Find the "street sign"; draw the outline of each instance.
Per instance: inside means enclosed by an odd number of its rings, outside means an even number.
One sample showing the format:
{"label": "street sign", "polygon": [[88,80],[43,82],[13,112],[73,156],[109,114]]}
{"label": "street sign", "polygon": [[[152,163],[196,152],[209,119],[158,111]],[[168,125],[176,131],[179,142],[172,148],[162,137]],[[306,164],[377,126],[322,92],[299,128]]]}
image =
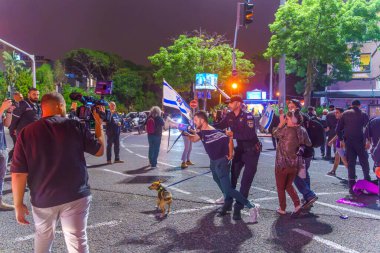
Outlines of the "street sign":
{"label": "street sign", "polygon": [[238,71],[235,69],[233,70],[232,71],[232,76],[235,77],[238,75]]}
{"label": "street sign", "polygon": [[193,108],[193,109],[198,107],[198,103],[197,100],[194,100],[190,101],[190,107]]}

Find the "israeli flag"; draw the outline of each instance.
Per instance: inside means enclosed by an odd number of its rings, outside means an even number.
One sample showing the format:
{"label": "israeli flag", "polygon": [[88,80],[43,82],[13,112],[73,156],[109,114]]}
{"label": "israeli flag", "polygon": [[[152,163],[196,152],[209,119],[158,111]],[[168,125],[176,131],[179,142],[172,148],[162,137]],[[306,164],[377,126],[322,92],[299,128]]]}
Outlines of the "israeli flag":
{"label": "israeli flag", "polygon": [[272,106],[268,105],[266,108],[266,109],[259,122],[260,126],[266,130],[268,130],[273,120],[274,112]]}
{"label": "israeli flag", "polygon": [[185,116],[188,120],[191,120],[191,108],[176,91],[164,80],[163,81],[163,105],[166,106],[180,110],[181,114]]}

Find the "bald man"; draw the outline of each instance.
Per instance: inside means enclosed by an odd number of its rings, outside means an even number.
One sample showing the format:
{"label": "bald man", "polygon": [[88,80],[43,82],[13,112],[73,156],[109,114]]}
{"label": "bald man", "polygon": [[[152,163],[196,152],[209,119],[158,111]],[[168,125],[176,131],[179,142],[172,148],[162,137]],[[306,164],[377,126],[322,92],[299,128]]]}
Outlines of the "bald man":
{"label": "bald man", "polygon": [[35,253],[50,252],[58,219],[60,220],[68,252],[89,252],[86,229],[91,196],[84,152],[89,153],[95,156],[102,156],[104,152],[104,137],[102,129],[102,121],[97,112],[93,111],[95,122],[95,137],[78,121],[66,118],[66,103],[61,94],[53,92],[43,95],[41,102],[43,114],[41,119],[27,126],[19,133],[15,148],[13,160],[11,167],[12,177],[12,188],[17,222],[24,225],[29,224],[25,216],[29,214],[28,208],[24,203],[24,193],[27,182],[30,189],[30,198],[32,206],[32,212],[36,231],[34,249]]}
{"label": "bald man", "polygon": [[120,160],[120,138],[121,128],[123,121],[123,120],[116,110],[116,106],[115,102],[111,101],[110,103],[109,101],[109,106],[111,114],[111,116],[106,125],[107,145],[106,153],[107,157],[107,162],[108,164],[112,164],[112,146],[114,146],[115,163],[122,163],[125,161]]}

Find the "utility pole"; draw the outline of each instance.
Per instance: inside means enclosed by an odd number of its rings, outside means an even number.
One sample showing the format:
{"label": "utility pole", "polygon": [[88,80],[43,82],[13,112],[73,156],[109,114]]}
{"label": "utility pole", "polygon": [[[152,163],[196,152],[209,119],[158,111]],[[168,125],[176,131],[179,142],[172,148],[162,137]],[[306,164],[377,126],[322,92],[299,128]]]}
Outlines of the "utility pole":
{"label": "utility pole", "polygon": [[12,44],[1,39],[0,38],[0,43],[4,44],[22,53],[30,58],[32,62],[32,72],[33,84],[33,88],[36,88],[36,69],[35,56],[24,51],[13,45]]}
{"label": "utility pole", "polygon": [[[279,99],[279,106],[281,107],[285,107],[286,101],[286,59],[285,55],[282,55],[282,56],[279,62],[279,90],[280,94]],[[280,6],[285,5],[286,1],[287,0],[280,0]]]}
{"label": "utility pole", "polygon": [[233,74],[237,73],[236,70],[236,48],[238,32],[241,25],[240,23],[241,15],[241,6],[243,3],[238,2],[237,5],[237,12],[236,21],[235,30],[233,46],[233,51],[232,55],[233,59],[232,66],[232,72]]}
{"label": "utility pole", "polygon": [[273,59],[271,56],[270,61],[270,76],[269,91],[269,99],[272,100],[273,98]]}

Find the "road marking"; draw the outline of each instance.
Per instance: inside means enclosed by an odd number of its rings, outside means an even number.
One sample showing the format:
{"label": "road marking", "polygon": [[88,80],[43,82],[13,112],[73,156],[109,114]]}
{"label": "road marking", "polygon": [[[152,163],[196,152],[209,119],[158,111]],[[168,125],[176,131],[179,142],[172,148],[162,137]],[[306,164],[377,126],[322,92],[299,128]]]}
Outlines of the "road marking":
{"label": "road marking", "polygon": [[273,157],[276,155],[272,154],[260,152],[262,153],[259,154]]}
{"label": "road marking", "polygon": [[341,245],[336,243],[329,240],[324,239],[311,233],[301,229],[296,228],[291,230],[293,231],[309,238],[316,241],[326,245],[326,246],[330,246],[328,247],[341,251],[349,253],[359,253],[359,252],[352,249],[347,248]]}
{"label": "road marking", "polygon": [[262,191],[267,192],[278,194],[277,193],[276,191],[267,190],[259,187],[251,187],[251,188]]}
{"label": "road marking", "polygon": [[317,201],[314,203],[329,207],[334,209],[338,209],[344,211],[353,213],[358,214],[365,216],[367,216],[372,218],[379,219],[380,221],[380,216],[378,215],[373,214],[359,211],[354,210],[347,208],[346,208],[339,206],[330,204],[318,201]]}
{"label": "road marking", "polygon": [[135,177],[131,175],[130,175],[120,172],[107,169],[103,169],[103,171],[104,171],[116,174],[121,175],[128,177]]}
{"label": "road marking", "polygon": [[[119,221],[113,220],[113,221],[97,223],[92,225],[87,226],[87,229],[92,229],[106,226],[111,227],[113,227],[121,223],[121,221]],[[34,239],[34,235],[36,234],[32,234],[25,236],[16,238],[14,241],[15,242],[20,242],[29,240]],[[57,234],[61,234],[64,232],[60,231],[56,231]]]}
{"label": "road marking", "polygon": [[319,196],[328,195],[342,194],[346,194],[347,192],[348,191],[344,191],[340,192],[332,192],[330,193],[328,192],[314,193]]}
{"label": "road marking", "polygon": [[158,161],[157,163],[168,166],[173,168],[180,167],[178,166],[177,166],[166,163]]}
{"label": "road marking", "polygon": [[189,192],[188,192],[173,186],[167,188],[181,193],[188,195],[190,195],[193,193]]}
{"label": "road marking", "polygon": [[215,204],[215,200],[212,199],[208,197],[202,196],[198,198],[200,199],[210,203]]}
{"label": "road marking", "polygon": [[124,147],[125,150],[132,154],[134,154],[134,152],[129,149]]}
{"label": "road marking", "polygon": [[265,197],[263,198],[254,199],[250,202],[260,201],[273,200],[278,199],[278,197]]}
{"label": "road marking", "polygon": [[204,206],[199,208],[187,209],[183,209],[174,211],[170,214],[173,214],[188,213],[195,212],[203,210],[212,209],[216,207],[215,205],[207,205],[209,206]]}
{"label": "road marking", "polygon": [[140,157],[146,159],[149,157],[138,154],[135,154],[135,155]]}

